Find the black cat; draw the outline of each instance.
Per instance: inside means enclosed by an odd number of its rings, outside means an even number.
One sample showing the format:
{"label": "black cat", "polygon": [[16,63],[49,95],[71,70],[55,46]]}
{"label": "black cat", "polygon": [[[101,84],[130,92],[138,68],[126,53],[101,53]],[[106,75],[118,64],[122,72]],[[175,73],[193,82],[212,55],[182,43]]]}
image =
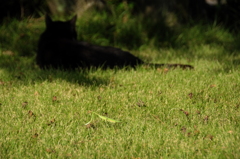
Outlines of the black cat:
{"label": "black cat", "polygon": [[194,68],[190,65],[174,64],[149,64],[145,63],[140,59],[136,57],[130,53],[122,50],[118,48],[101,46],[92,45],[85,42],[81,42],[77,41],[77,34],[75,29],[75,25],[77,17],[78,16],[74,16],[71,20],[65,22],[57,21],[53,21],[47,14],[46,19],[46,30],[42,34],[40,38],[38,46],[37,59],[37,63],[40,68],[53,68],[72,69],[80,67],[81,68],[99,67],[104,68],[113,68],[115,67],[122,68],[126,66],[135,67],[144,64],[159,67],[166,65],[168,67],[173,67],[190,68]]}

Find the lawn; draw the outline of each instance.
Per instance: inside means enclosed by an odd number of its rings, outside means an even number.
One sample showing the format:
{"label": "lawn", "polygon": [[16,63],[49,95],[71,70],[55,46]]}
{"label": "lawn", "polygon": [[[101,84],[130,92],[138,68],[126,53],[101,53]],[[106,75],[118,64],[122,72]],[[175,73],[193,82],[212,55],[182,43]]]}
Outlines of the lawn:
{"label": "lawn", "polygon": [[[0,103],[0,158],[128,158],[132,159],[159,158],[240,158],[240,77],[239,73],[240,53],[239,35],[231,33],[226,29],[218,26],[197,24],[192,26],[182,27],[181,31],[164,42],[154,37],[150,38],[143,32],[135,37],[143,38],[130,46],[121,41],[120,32],[131,33],[131,26],[123,26],[115,28],[112,39],[102,32],[93,34],[93,30],[86,26],[86,19],[79,20],[77,28],[80,39],[103,45],[113,45],[128,50],[148,62],[161,63],[184,63],[193,65],[195,70],[188,70],[161,68],[149,68],[141,65],[136,69],[120,69],[108,70],[94,69],[87,71],[78,70],[72,71],[50,70],[40,70],[35,62],[35,56],[38,37],[44,29],[44,18],[20,21],[13,20],[10,24],[0,25]],[[101,16],[96,16],[91,23],[103,27]],[[138,20],[130,20],[130,25],[134,25]],[[139,31],[143,29],[140,24]]]}

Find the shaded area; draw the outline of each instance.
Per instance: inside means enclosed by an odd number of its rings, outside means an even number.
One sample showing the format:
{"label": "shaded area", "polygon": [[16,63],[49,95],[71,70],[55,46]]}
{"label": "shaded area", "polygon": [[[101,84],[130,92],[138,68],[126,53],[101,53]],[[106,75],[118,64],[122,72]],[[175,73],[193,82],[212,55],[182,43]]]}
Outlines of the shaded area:
{"label": "shaded area", "polygon": [[4,0],[0,2],[0,24],[5,18],[5,22],[7,18],[9,22],[9,18],[12,19],[12,18],[21,19],[31,16],[35,17],[39,17],[41,14],[43,10],[47,8],[45,2],[45,0],[30,0],[32,1],[26,0],[8,0],[6,1]]}
{"label": "shaded area", "polygon": [[[173,16],[170,20],[163,16],[159,16],[158,18],[148,18],[149,14],[143,15],[133,14],[135,7],[127,3],[122,4],[112,10],[112,15],[104,11],[100,11],[87,13],[79,19],[77,25],[78,39],[99,45],[106,45],[118,47],[139,52],[147,48],[161,49],[163,48],[176,50],[175,57],[185,57],[189,59],[196,58],[202,58],[211,60],[215,59],[223,63],[233,64],[235,66],[239,66],[240,60],[239,56],[240,46],[240,35],[225,28],[224,25],[218,25],[218,23],[210,23],[205,21],[199,22],[192,21],[186,24],[179,24],[177,20]],[[35,67],[33,70],[37,71],[39,75],[44,75],[44,71],[36,69],[34,58],[37,50],[37,44],[39,36],[45,30],[44,18],[43,18],[18,21],[19,20],[12,20],[7,23],[0,26],[0,52],[1,56],[0,67],[5,70],[8,71],[11,76],[15,76],[15,69],[10,69],[9,66],[14,67],[21,67],[22,64],[16,66],[16,62],[21,63],[25,62],[19,59],[27,60],[32,60],[31,67]],[[75,72],[68,75],[67,74],[66,81],[75,81],[81,80],[80,84],[89,85],[95,84],[99,85],[108,83],[108,79],[90,78],[87,73],[81,73]],[[212,54],[205,54],[201,52],[201,47],[205,47],[205,49],[215,49]],[[61,75],[59,75],[57,70],[54,74],[54,79],[65,77]],[[48,75],[43,78],[48,80]],[[146,59],[144,55],[139,55],[141,56]],[[162,54],[160,50],[158,54]],[[31,72],[31,68],[27,71]],[[46,71],[47,75],[50,71]],[[178,49],[180,53],[178,55]],[[162,57],[166,57],[164,54]],[[173,25],[168,25],[172,23]],[[19,72],[24,72],[20,70]]]}
{"label": "shaded area", "polygon": [[[34,83],[40,83],[46,81],[51,82],[57,80],[64,80],[68,82],[88,87],[89,86],[93,87],[94,86],[108,85],[110,82],[110,77],[107,76],[103,77],[99,77],[94,74],[94,72],[99,71],[101,70],[93,70],[85,71],[81,70],[69,71],[56,70],[56,69],[43,70],[39,69],[37,65],[36,66],[35,61],[33,58],[29,57],[22,57],[14,55],[6,55],[0,54],[0,68],[1,68],[3,72],[8,72],[4,75],[8,75],[7,79],[9,79],[9,81],[2,81],[0,77],[0,81],[2,85],[6,82],[12,82],[16,81],[21,83],[22,82],[27,82],[29,83],[22,83],[25,84],[30,84],[29,82]],[[28,79],[30,80],[25,80]]]}
{"label": "shaded area", "polygon": [[168,17],[168,14],[174,14],[179,22],[188,22],[192,20],[206,20],[213,21],[226,24],[229,28],[236,29],[240,24],[239,20],[240,18],[240,0],[174,0],[168,1],[170,0],[113,0],[115,1],[109,0],[47,0],[49,1],[41,0],[9,0],[0,2],[0,22],[6,18],[13,18],[22,19],[28,17],[35,17],[43,14],[47,11],[51,10],[51,12],[60,16],[63,14],[71,14],[74,12],[84,12],[90,8],[104,8],[108,10],[114,14],[115,10],[119,7],[128,5],[133,6],[131,12],[136,15],[142,15],[146,17],[151,17],[151,19],[158,19],[162,17],[160,16]]}

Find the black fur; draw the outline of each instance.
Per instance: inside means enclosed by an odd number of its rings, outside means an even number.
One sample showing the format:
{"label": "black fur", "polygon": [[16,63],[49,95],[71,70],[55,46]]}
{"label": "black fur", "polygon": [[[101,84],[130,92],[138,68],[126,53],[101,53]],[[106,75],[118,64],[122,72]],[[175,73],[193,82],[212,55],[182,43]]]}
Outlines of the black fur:
{"label": "black fur", "polygon": [[[71,20],[64,22],[59,21],[53,22],[47,14],[46,19],[46,30],[42,34],[40,38],[38,46],[37,59],[37,63],[40,68],[53,68],[72,69],[80,67],[81,68],[99,67],[104,68],[112,68],[116,67],[121,68],[126,66],[135,67],[138,65],[145,64],[144,62],[130,53],[117,48],[101,46],[92,45],[85,42],[81,42],[77,41],[77,34],[75,29],[75,25],[77,16],[73,17]],[[167,64],[167,66],[174,67],[189,68],[193,67],[189,65],[175,64]],[[163,66],[166,64],[146,64],[148,65],[159,66]]]}

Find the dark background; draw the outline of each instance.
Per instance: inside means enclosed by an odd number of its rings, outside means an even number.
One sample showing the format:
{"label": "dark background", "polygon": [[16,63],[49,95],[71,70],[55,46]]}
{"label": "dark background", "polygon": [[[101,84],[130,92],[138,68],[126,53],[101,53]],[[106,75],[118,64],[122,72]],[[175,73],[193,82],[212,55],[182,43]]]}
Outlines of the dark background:
{"label": "dark background", "polygon": [[[221,4],[221,0],[218,0],[218,5],[209,5],[203,0],[157,0],[159,1],[153,0],[104,0],[81,0],[86,2],[93,1],[99,2],[105,5],[117,5],[122,2],[129,3],[134,3],[133,14],[140,14],[144,16],[148,16],[149,15],[157,17],[165,11],[170,11],[176,13],[178,16],[179,21],[183,23],[188,22],[193,20],[196,21],[203,21],[216,22],[224,24],[230,28],[237,31],[240,24],[240,0],[226,0],[227,4]],[[29,17],[39,17],[47,11],[47,7],[46,0],[5,0],[0,2],[0,22],[6,22],[8,19],[15,18],[20,20]],[[76,1],[72,0],[74,4]]]}

